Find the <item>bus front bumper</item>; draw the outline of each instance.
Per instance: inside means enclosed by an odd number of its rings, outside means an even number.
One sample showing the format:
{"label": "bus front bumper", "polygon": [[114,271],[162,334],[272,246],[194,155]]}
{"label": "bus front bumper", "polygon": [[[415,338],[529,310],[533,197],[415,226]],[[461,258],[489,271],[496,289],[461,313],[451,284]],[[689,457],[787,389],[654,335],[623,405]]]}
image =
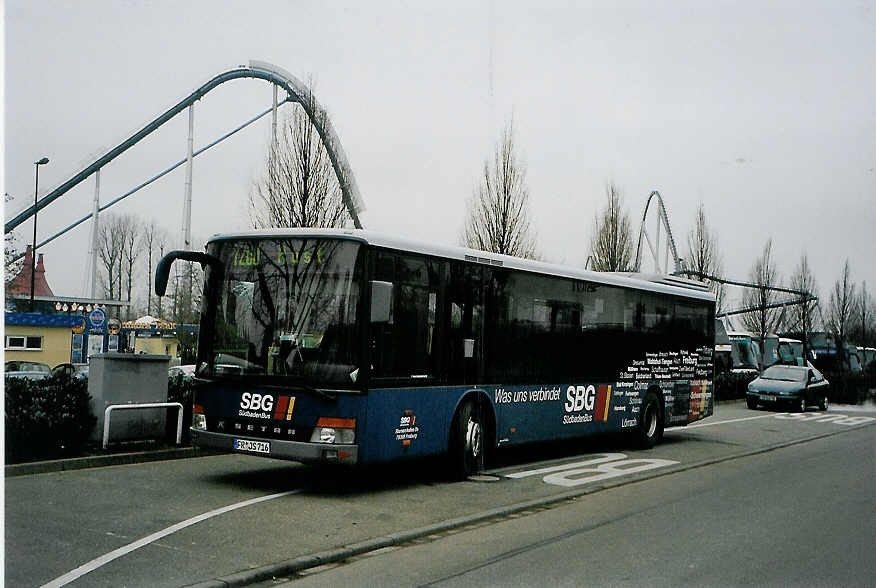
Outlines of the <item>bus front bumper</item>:
{"label": "bus front bumper", "polygon": [[264,439],[206,431],[192,428],[190,432],[193,446],[218,449],[242,454],[298,461],[308,463],[338,463],[352,465],[358,463],[358,446],[280,440],[276,439]]}

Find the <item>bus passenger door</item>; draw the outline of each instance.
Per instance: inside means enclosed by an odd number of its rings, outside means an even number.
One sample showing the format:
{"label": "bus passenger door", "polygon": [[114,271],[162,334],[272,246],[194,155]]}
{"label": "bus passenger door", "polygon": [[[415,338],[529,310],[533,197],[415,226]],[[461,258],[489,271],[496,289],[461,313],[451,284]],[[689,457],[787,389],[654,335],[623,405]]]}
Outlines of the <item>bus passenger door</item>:
{"label": "bus passenger door", "polygon": [[382,385],[401,386],[410,385],[423,386],[438,379],[435,339],[440,339],[437,322],[437,314],[440,268],[437,263],[423,256],[381,251],[376,255],[372,273],[376,280],[393,284],[392,290],[391,321],[371,325],[370,343],[371,349],[372,375]]}

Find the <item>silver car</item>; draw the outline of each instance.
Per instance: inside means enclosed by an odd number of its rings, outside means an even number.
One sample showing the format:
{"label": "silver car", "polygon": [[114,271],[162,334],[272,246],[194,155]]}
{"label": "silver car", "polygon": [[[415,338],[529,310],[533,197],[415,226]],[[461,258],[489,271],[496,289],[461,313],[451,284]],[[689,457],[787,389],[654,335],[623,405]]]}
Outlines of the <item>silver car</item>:
{"label": "silver car", "polygon": [[13,360],[5,362],[4,374],[6,378],[22,378],[34,380],[48,379],[52,374],[51,370],[47,364],[39,362],[19,360]]}

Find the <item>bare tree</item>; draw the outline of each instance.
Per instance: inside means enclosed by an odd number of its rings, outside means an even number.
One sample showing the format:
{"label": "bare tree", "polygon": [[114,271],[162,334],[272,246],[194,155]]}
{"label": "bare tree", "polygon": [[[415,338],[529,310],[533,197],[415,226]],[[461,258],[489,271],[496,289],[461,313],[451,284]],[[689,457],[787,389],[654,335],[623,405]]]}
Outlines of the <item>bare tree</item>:
{"label": "bare tree", "polygon": [[[21,271],[24,263],[23,259],[12,261],[19,253],[20,248],[17,242],[17,235],[13,232],[5,233],[4,244],[4,255],[5,259],[4,274],[4,283],[8,285]],[[10,202],[13,198],[7,192],[5,195],[5,202]]]}
{"label": "bare tree", "polygon": [[[719,278],[723,277],[723,262],[719,252],[717,238],[708,225],[703,203],[701,202],[698,207],[694,226],[688,234],[687,241],[688,252],[687,257],[688,269],[702,275],[710,275]],[[716,295],[716,311],[722,310],[725,288],[722,282],[705,279],[710,288]]]}
{"label": "bare tree", "polygon": [[[810,300],[802,304],[791,306],[788,313],[787,330],[803,335],[807,337],[814,329],[819,302],[815,300]],[[807,292],[814,298],[818,298],[819,290],[809,265],[806,253],[801,256],[800,262],[791,278],[791,288]]]}
{"label": "bare tree", "polygon": [[117,299],[117,293],[121,291],[120,277],[122,241],[119,216],[108,215],[107,220],[101,223],[98,238],[99,248],[98,253],[102,266],[100,275],[105,297],[111,300]]}
{"label": "bare tree", "polygon": [[467,219],[461,235],[461,243],[470,248],[502,254],[533,259],[538,258],[535,234],[530,224],[529,193],[526,181],[526,171],[524,163],[519,160],[516,153],[512,120],[505,128],[500,143],[496,145],[492,160],[484,160],[482,180],[467,204]]}
{"label": "bare tree", "polygon": [[860,294],[857,301],[855,315],[851,335],[858,344],[867,347],[871,347],[873,342],[876,328],[876,324],[874,324],[874,316],[876,313],[872,297],[866,292],[866,283],[863,283],[860,289]]}
{"label": "bare tree", "polygon": [[[147,287],[145,309],[145,314],[152,315],[153,311],[152,303],[153,291],[153,279],[156,265],[166,249],[169,237],[167,231],[158,225],[156,221],[152,220],[141,229],[140,245],[143,253],[145,253],[145,271],[147,278]],[[161,298],[157,298],[157,309],[156,313],[161,319]]]}
{"label": "bare tree", "polygon": [[140,239],[140,228],[135,218],[129,214],[124,216],[125,231],[122,236],[122,259],[126,281],[125,285],[126,287],[127,300],[129,304],[126,311],[126,319],[130,320],[132,309],[130,305],[132,301],[132,293],[135,269],[135,264],[140,255],[141,250],[138,246]]}
{"label": "bare tree", "polygon": [[[328,154],[315,127],[303,108],[297,106],[282,123],[276,141],[271,142],[263,176],[252,188],[249,199],[249,212],[253,228],[292,227],[345,227],[350,218],[342,198],[342,192]],[[320,108],[310,107],[315,116],[325,116]],[[315,103],[312,91],[309,99]]]}
{"label": "bare tree", "polygon": [[834,335],[837,341],[838,350],[842,350],[853,323],[853,316],[856,310],[857,302],[855,293],[856,287],[852,281],[849,262],[846,260],[840,277],[835,283],[830,295],[827,319],[827,327]]}
{"label": "bare tree", "polygon": [[623,198],[621,193],[614,183],[610,182],[606,188],[606,207],[600,215],[594,218],[594,230],[591,242],[591,268],[597,271],[629,271],[632,265],[633,255],[633,243],[630,218],[628,213],[623,209]]}
{"label": "bare tree", "polygon": [[783,312],[779,309],[769,307],[778,301],[778,296],[776,292],[765,288],[772,286],[776,287],[780,285],[780,279],[772,255],[772,241],[770,238],[766,243],[760,257],[756,260],[749,273],[749,282],[763,287],[745,289],[743,296],[743,306],[756,309],[742,315],[742,323],[746,329],[760,336],[762,342],[768,333],[774,333],[779,329]]}
{"label": "bare tree", "polygon": [[146,300],[146,314],[151,315],[152,284],[154,267],[153,266],[153,258],[157,235],[160,230],[155,221],[153,220],[144,227],[141,238],[141,245],[146,254],[147,295]]}

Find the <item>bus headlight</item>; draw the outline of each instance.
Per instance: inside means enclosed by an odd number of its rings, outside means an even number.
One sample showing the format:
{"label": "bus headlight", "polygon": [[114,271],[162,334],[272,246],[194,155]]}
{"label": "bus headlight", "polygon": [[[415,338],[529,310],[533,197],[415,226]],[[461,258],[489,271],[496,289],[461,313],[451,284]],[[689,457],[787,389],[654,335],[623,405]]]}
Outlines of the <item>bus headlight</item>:
{"label": "bus headlight", "polygon": [[313,431],[310,442],[314,443],[335,444],[349,445],[355,443],[355,419],[328,418],[324,417],[318,419],[317,424]]}

